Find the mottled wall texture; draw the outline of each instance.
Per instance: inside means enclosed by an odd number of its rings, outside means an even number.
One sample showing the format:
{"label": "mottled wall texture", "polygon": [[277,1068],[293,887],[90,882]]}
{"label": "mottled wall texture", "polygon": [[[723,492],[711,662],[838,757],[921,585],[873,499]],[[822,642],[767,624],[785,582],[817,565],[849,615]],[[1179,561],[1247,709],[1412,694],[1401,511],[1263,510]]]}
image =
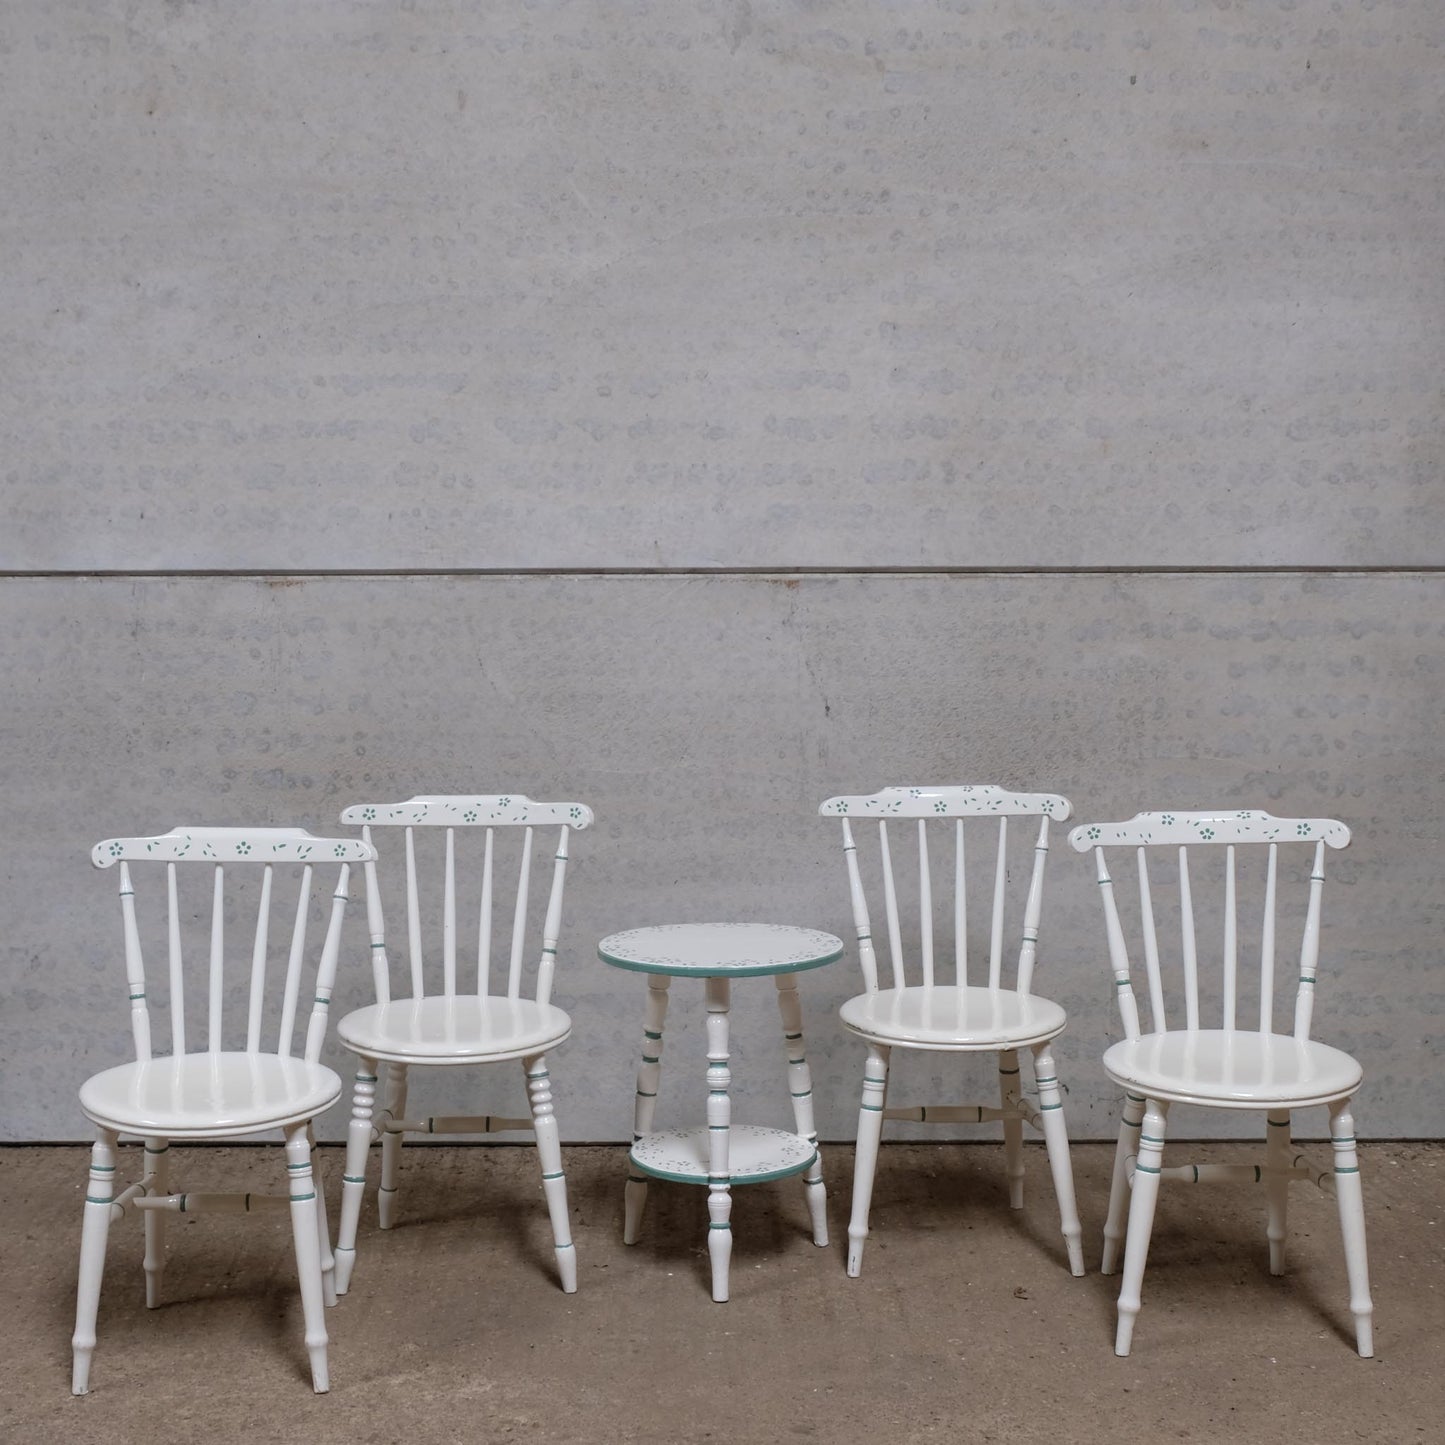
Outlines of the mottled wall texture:
{"label": "mottled wall texture", "polygon": [[[839,842],[818,801],[893,783],[993,781],[1066,793],[1085,822],[1151,807],[1253,806],[1350,822],[1355,842],[1330,862],[1321,1030],[1366,1062],[1359,1125],[1371,1136],[1434,1135],[1445,1112],[1440,965],[1445,676],[1445,270],[1445,10],[1433,0],[596,0],[11,2],[0,9],[0,291],[3,679],[3,1139],[84,1138],[74,1088],[124,1052],[125,1006],[113,878],[89,869],[95,839],[189,822],[298,823],[325,831],[345,804],[445,791],[510,791],[590,802],[599,826],[578,838],[558,992],[578,1028],[552,1062],[565,1138],[626,1137],[642,988],[595,961],[595,939],[611,929],[678,918],[769,918],[849,931]],[[1056,848],[1039,980],[1072,1014],[1059,1055],[1075,1135],[1109,1137],[1114,1103],[1097,1058],[1116,1029],[1089,862]],[[853,958],[802,980],[824,1137],[851,1138],[863,1052],[835,1020],[858,975]],[[737,988],[737,1114],[782,1123],[787,1104],[768,988]],[[661,1120],[683,1121],[701,1101],[700,998],[677,989]],[[986,1096],[988,1069],[946,1084],[922,1061],[898,1074],[896,1103]],[[418,1105],[517,1110],[512,1071],[471,1088],[439,1080]],[[364,927],[356,909],[338,1005],[365,998]]]}

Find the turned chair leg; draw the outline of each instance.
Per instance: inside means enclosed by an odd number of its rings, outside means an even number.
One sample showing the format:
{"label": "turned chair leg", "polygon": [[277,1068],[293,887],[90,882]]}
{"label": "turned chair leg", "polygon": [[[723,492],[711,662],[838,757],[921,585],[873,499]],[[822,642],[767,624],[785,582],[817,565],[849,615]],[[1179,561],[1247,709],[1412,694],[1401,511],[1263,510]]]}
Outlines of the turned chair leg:
{"label": "turned chair leg", "polygon": [[[788,1078],[796,1132],[805,1138],[817,1149],[817,1136],[814,1117],[811,1074],[805,1052],[801,1008],[795,974],[786,973],[775,975],[777,999],[783,1026],[788,1069]],[[804,1175],[805,1193],[815,1246],[827,1247],[826,1195],[820,1150]]]}
{"label": "turned chair leg", "polygon": [[[381,1229],[391,1229],[396,1222],[401,1149],[405,1140],[402,1131],[387,1127],[382,1134],[382,1164],[378,1203],[378,1222]],[[385,1123],[405,1120],[408,1095],[408,1073],[406,1064],[392,1062],[386,1065],[387,1086],[384,1107]]]}
{"label": "turned chair leg", "polygon": [[859,1114],[848,1238],[847,1275],[854,1278],[860,1276],[864,1245],[869,1232],[869,1217],[884,1115],[890,1052],[889,1048],[879,1044],[869,1044],[865,1065],[862,1096]]}
{"label": "turned chair leg", "polygon": [[1042,1126],[1071,1274],[1078,1277],[1084,1274],[1081,1229],[1077,1207],[1061,1093],[1050,1044],[1046,1042],[1033,1047],[1036,1086],[1039,1093]]}
{"label": "turned chair leg", "polygon": [[[158,1308],[161,1300],[161,1286],[165,1263],[165,1242],[167,1210],[144,1210],[144,1266],[146,1286],[146,1305],[148,1309]],[[160,1196],[169,1193],[168,1143],[167,1139],[151,1137],[144,1141],[146,1168],[143,1181],[149,1194]]]}
{"label": "turned chair leg", "polygon": [[1145,1098],[1127,1093],[1115,1153],[1108,1210],[1104,1232],[1101,1273],[1107,1276],[1115,1272],[1120,1244],[1124,1237],[1130,1197],[1128,1161],[1137,1157],[1139,1146],[1139,1134],[1144,1114]]}
{"label": "turned chair leg", "polygon": [[1270,1110],[1267,1116],[1266,1184],[1267,1206],[1267,1236],[1269,1244],[1269,1271],[1272,1276],[1282,1276],[1285,1272],[1289,1186],[1290,1115],[1288,1110]]}
{"label": "turned chair leg", "polygon": [[335,1288],[338,1295],[343,1295],[348,1291],[356,1260],[356,1243],[365,1188],[365,1177],[372,1139],[375,1096],[378,1077],[376,1060],[361,1058],[355,1077],[351,1118],[348,1131],[336,1252]]}
{"label": "turned chair leg", "polygon": [[1010,1096],[1018,1096],[1020,1084],[1020,1072],[1017,1052],[1013,1050],[1000,1051],[998,1068],[1000,1100],[1005,1146],[1005,1166],[1009,1189],[1010,1207],[1017,1210],[1023,1208],[1024,1172],[1023,1147],[1023,1122]]}
{"label": "turned chair leg", "polygon": [[1124,1358],[1130,1353],[1134,1325],[1141,1306],[1142,1281],[1146,1263],[1159,1187],[1167,1119],[1168,1104],[1150,1098],[1146,1104],[1130,1204],[1121,1290],[1119,1294],[1115,1354]]}
{"label": "turned chair leg", "polygon": [[1361,1358],[1373,1356],[1372,1305],[1369,1285],[1363,1200],[1353,1121],[1348,1098],[1329,1105],[1331,1139],[1334,1152],[1334,1178],[1350,1294],[1350,1308],[1355,1321],[1357,1350]]}
{"label": "turned chair leg", "polygon": [[327,1349],[328,1341],[317,1214],[318,1200],[312,1166],[308,1124],[298,1124],[287,1131],[285,1149],[293,1240],[305,1327],[305,1342],[310,1359],[313,1387],[317,1393],[325,1393],[329,1388]]}
{"label": "turned chair leg", "polygon": [[316,1197],[316,1218],[319,1259],[322,1277],[324,1304],[329,1307],[336,1306],[338,1295],[336,1284],[336,1261],[331,1243],[323,1177],[317,1156],[314,1126],[308,1124],[307,1135],[312,1165],[312,1172]]}
{"label": "turned chair leg", "polygon": [[84,1209],[78,1281],[75,1327],[72,1341],[73,1353],[72,1394],[87,1394],[90,1367],[96,1342],[96,1321],[104,1268],[115,1180],[117,1132],[99,1127],[92,1150]]}
{"label": "turned chair leg", "polygon": [[571,1235],[567,1198],[558,1131],[545,1056],[535,1055],[523,1061],[543,1183],[554,1239],[555,1253],[562,1288],[565,1293],[574,1293],[577,1288],[577,1258]]}

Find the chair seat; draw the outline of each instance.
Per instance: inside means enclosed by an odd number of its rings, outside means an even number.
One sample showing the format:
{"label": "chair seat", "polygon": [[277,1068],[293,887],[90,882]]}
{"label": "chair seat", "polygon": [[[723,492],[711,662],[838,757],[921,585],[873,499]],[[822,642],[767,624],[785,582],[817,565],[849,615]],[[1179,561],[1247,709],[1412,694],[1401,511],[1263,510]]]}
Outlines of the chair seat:
{"label": "chair seat", "polygon": [[1004,1049],[1043,1041],[1060,1034],[1068,1022],[1063,1008],[1047,999],[1010,990],[979,987],[918,986],[867,993],[850,999],[840,1009],[841,1020],[850,1031],[876,1042],[939,1050]]}
{"label": "chair seat", "polygon": [[338,1035],[348,1049],[374,1059],[405,1063],[471,1063],[519,1058],[548,1050],[570,1036],[571,1018],[560,1008],[523,998],[464,995],[410,998],[373,1005],[348,1014],[338,1025]]}
{"label": "chair seat", "polygon": [[1103,1065],[1111,1080],[1135,1092],[1166,1101],[1187,1102],[1221,1107],[1258,1108],[1279,1104],[1303,1107],[1352,1095],[1362,1079],[1362,1068],[1352,1056],[1323,1043],[1281,1035],[1232,1030],[1198,1030],[1157,1033],[1114,1044],[1103,1056]]}
{"label": "chair seat", "polygon": [[176,1139],[235,1137],[293,1124],[320,1114],[339,1099],[343,1088],[339,1076],[327,1067],[301,1059],[261,1053],[217,1052],[165,1057],[122,1065],[92,1076],[80,1087],[80,1108],[95,1123],[127,1133]]}

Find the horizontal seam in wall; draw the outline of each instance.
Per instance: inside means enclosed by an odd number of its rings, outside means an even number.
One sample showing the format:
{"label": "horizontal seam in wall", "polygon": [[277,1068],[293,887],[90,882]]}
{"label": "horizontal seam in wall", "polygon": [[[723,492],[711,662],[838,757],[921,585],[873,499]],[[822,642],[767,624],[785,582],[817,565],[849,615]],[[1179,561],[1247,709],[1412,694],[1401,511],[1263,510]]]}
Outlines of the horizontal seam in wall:
{"label": "horizontal seam in wall", "polygon": [[778,565],[723,567],[579,567],[323,569],[102,569],[0,570],[0,580],[313,579],[506,578],[518,577],[639,578],[663,577],[892,576],[1286,576],[1445,575],[1445,564],[1321,565],[1170,566],[1166,565],[1056,566],[896,566]]}

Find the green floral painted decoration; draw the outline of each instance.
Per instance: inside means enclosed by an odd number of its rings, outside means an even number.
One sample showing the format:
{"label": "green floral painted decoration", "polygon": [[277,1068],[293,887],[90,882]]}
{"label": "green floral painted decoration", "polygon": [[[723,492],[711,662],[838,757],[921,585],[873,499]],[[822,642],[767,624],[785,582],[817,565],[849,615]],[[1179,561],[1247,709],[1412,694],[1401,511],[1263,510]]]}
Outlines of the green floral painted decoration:
{"label": "green floral painted decoration", "polygon": [[1212,840],[1215,835],[1214,829],[1207,827],[1200,828],[1200,837],[1206,841]]}
{"label": "green floral painted decoration", "polygon": [[941,814],[947,812],[947,806],[946,802],[942,800],[938,800],[933,805],[934,811]]}
{"label": "green floral painted decoration", "polygon": [[464,822],[472,823],[476,822],[478,815],[475,809],[464,811],[463,818]]}
{"label": "green floral painted decoration", "polygon": [[123,851],[123,845],[119,842],[112,842],[109,846],[108,851],[112,857],[119,857]]}
{"label": "green floral painted decoration", "polygon": [[241,855],[245,855],[251,853],[251,844],[247,841],[242,840],[237,843],[237,852]]}
{"label": "green floral painted decoration", "polygon": [[363,821],[368,822],[373,821],[377,815],[375,807],[367,807],[363,809],[361,814]]}
{"label": "green floral painted decoration", "polygon": [[1098,840],[1101,836],[1101,827],[1094,826],[1087,829],[1087,835],[1090,840]]}

